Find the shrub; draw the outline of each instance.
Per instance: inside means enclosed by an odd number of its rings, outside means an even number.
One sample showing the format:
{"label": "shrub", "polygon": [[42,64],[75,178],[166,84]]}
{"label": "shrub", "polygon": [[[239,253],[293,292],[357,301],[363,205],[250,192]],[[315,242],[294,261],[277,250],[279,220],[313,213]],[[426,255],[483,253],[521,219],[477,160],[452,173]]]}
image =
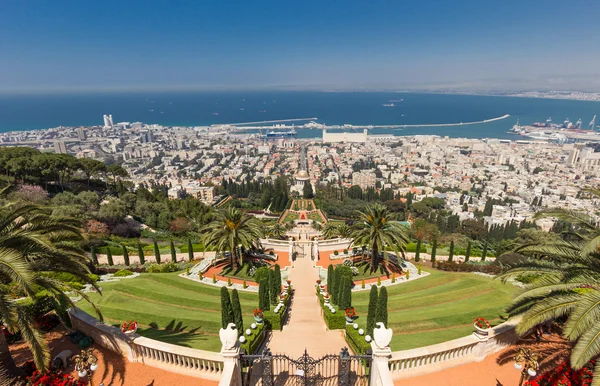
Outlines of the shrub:
{"label": "shrub", "polygon": [[410,276],[410,272],[408,269],[405,273],[406,280],[409,280]]}
{"label": "shrub", "polygon": [[469,241],[467,245],[467,247],[465,253],[465,262],[468,262],[470,258],[471,252],[471,241]]}
{"label": "shrub", "polygon": [[171,258],[172,262],[177,262],[177,257],[175,248],[173,240],[171,240],[170,243],[170,248]]}
{"label": "shrub", "polygon": [[362,279],[361,286],[362,289],[365,289],[365,281],[366,280]]}
{"label": "shrub", "polygon": [[418,275],[421,275],[422,271],[422,266],[420,263],[417,268],[418,268]]}
{"label": "shrub", "polygon": [[239,332],[243,333],[244,331],[243,315],[242,313],[241,306],[237,289],[233,289],[231,296],[231,303],[233,318],[233,323],[235,324],[238,331]]}
{"label": "shrub", "polygon": [[353,351],[359,355],[364,355],[368,352],[366,351],[371,349],[371,345],[365,341],[364,336],[359,335],[358,330],[355,330],[352,325],[346,324],[346,332],[345,336],[346,340]]}
{"label": "shrub", "polygon": [[125,269],[121,269],[113,274],[114,277],[123,277],[132,276],[133,274],[134,273],[129,270]]}
{"label": "shrub", "polygon": [[259,282],[259,308],[264,311],[269,310],[270,310],[269,291],[269,282],[268,277],[263,279]]}
{"label": "shrub", "polygon": [[145,258],[143,249],[142,245],[138,243],[138,255],[140,264],[145,264]]}
{"label": "shrub", "polygon": [[373,330],[375,326],[376,318],[376,314],[378,299],[378,290],[376,286],[372,286],[370,291],[368,308],[367,319],[367,326],[366,333],[372,336]]}
{"label": "shrub", "polygon": [[453,260],[454,250],[454,240],[451,240],[449,249],[449,253],[448,260],[446,261],[451,262]]}
{"label": "shrub", "polygon": [[76,379],[71,375],[66,373],[62,373],[57,370],[53,370],[48,373],[43,374],[36,370],[31,376],[27,378],[27,384],[33,386],[63,385],[66,386],[84,386],[88,383],[81,380]]}
{"label": "shrub", "polygon": [[446,262],[440,261],[436,263],[436,268],[441,270],[455,272],[480,272],[494,275],[501,273],[502,270],[500,266],[493,264],[478,264],[468,263]]}
{"label": "shrub", "polygon": [[99,265],[99,263],[97,257],[96,251],[94,246],[91,246],[91,255],[92,261],[94,265]]}
{"label": "shrub", "polygon": [[343,252],[344,254],[348,254],[348,249],[344,249]]}
{"label": "shrub", "polygon": [[419,262],[420,260],[421,245],[422,241],[419,239],[418,239],[416,248],[415,257],[415,262]]}
{"label": "shrub", "polygon": [[212,281],[213,284],[216,284],[217,282],[216,276],[213,274]]}
{"label": "shrub", "polygon": [[378,277],[377,280],[377,287],[381,286],[381,277]]}
{"label": "shrub", "polygon": [[336,256],[340,255],[339,254],[339,253],[336,249],[334,252],[335,257]]}
{"label": "shrub", "polygon": [[375,323],[379,322],[383,322],[387,329],[388,323],[388,316],[387,303],[388,299],[387,290],[385,286],[380,289],[377,303],[376,312],[376,318]]}
{"label": "shrub", "polygon": [[266,324],[257,324],[257,328],[252,330],[252,335],[246,335],[244,331],[238,329],[239,333],[244,335],[246,341],[240,344],[240,348],[245,350],[246,353],[250,355],[256,353],[256,351],[260,346],[265,336],[265,332]]}
{"label": "shrub", "polygon": [[247,287],[248,287],[246,281],[247,280],[243,280],[243,284],[242,285],[245,290]]}
{"label": "shrub", "polygon": [[109,247],[107,250],[107,257],[108,265],[110,266],[114,265],[113,259],[112,257],[112,253]]}
{"label": "shrub", "polygon": [[160,252],[157,241],[155,240],[153,240],[154,251],[155,259],[157,264],[160,264],[161,260]]}
{"label": "shrub", "polygon": [[394,283],[396,282],[396,277],[394,272],[392,275],[391,282]]}
{"label": "shrub", "polygon": [[128,251],[125,245],[122,245],[123,252],[124,264],[129,267],[130,263]]}
{"label": "shrub", "polygon": [[264,280],[268,280],[270,275],[270,271],[272,271],[267,267],[261,267],[259,268],[258,268],[253,276],[254,282],[255,280],[258,284],[259,283]]}
{"label": "shrub", "polygon": [[318,296],[323,310],[323,316],[326,323],[328,329],[332,330],[337,329],[341,329],[345,328],[346,322],[345,317],[343,312],[336,312],[335,314],[331,313],[330,309],[324,306],[324,301],[323,297],[319,292],[317,287]]}
{"label": "shrub", "polygon": [[269,280],[268,278],[269,286],[269,299],[272,305],[276,305],[278,302],[278,297],[281,290],[280,277],[278,281],[276,274],[274,270],[270,270],[269,273]]}
{"label": "shrub", "polygon": [[160,264],[152,264],[148,267],[146,268],[146,272],[153,273],[164,273],[175,272],[179,270],[180,269],[179,265],[175,263],[169,262],[170,263]]}
{"label": "shrub", "polygon": [[189,275],[190,270],[189,272],[189,266],[186,266],[186,276],[190,276]]}
{"label": "shrub", "polygon": [[193,245],[191,239],[188,239],[188,258],[190,262],[194,260],[194,254]]}

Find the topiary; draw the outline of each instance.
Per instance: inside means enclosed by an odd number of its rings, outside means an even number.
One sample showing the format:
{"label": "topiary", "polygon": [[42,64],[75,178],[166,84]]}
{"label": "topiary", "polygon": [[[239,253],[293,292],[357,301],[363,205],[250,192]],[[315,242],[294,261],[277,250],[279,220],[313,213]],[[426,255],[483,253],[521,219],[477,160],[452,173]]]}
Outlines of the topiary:
{"label": "topiary", "polygon": [[396,282],[396,277],[394,272],[392,275],[391,282],[394,283]]}
{"label": "topiary", "polygon": [[361,284],[362,289],[365,289],[365,281],[363,278]]}
{"label": "topiary", "polygon": [[217,282],[216,276],[213,274],[212,281],[213,284],[216,284]]}
{"label": "topiary", "polygon": [[376,286],[372,286],[370,291],[369,298],[367,318],[367,326],[366,333],[372,336],[373,330],[375,326],[376,314],[378,298],[378,291]]}
{"label": "topiary", "polygon": [[254,280],[258,283],[266,279],[267,281],[269,278],[270,272],[271,270],[267,267],[261,267],[256,270],[256,271],[253,276]]}
{"label": "topiary", "polygon": [[378,277],[377,280],[377,285],[378,287],[381,286],[381,277]]}

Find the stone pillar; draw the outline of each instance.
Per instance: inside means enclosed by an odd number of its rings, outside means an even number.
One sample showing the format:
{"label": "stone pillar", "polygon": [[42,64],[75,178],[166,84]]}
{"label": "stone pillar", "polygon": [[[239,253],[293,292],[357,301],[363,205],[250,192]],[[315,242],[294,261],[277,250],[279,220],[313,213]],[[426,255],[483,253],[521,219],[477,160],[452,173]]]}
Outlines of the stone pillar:
{"label": "stone pillar", "polygon": [[219,336],[222,343],[222,348],[220,353],[223,358],[224,365],[223,368],[223,375],[219,383],[219,386],[242,386],[241,368],[240,363],[238,337],[238,332],[233,323],[229,323],[226,329],[221,328],[219,332]]}
{"label": "stone pillar", "polygon": [[392,330],[388,328],[387,330],[382,322],[377,322],[373,332],[373,341],[371,342],[372,354],[372,358],[370,378],[370,386],[389,386],[393,384],[389,367],[389,360],[391,356],[391,350],[389,346],[392,336]]}

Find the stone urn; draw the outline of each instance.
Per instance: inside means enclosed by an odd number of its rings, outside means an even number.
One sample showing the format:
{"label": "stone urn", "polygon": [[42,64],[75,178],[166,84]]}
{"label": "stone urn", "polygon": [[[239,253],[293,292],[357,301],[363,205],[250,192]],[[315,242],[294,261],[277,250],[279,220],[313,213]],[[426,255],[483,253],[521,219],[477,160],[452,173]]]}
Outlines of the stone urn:
{"label": "stone urn", "polygon": [[475,333],[475,334],[480,336],[483,337],[487,337],[489,333],[490,328],[482,328],[477,325],[477,323],[474,323]]}
{"label": "stone urn", "polygon": [[263,318],[258,316],[254,316],[254,321],[255,319],[256,323],[261,324],[263,323]]}

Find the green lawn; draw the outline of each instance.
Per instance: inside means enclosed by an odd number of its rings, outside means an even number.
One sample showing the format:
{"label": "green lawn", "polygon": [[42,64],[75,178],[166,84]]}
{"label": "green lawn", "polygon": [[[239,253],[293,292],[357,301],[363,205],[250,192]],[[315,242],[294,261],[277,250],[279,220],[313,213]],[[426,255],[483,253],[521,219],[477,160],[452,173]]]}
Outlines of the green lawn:
{"label": "green lawn", "polygon": [[318,222],[323,222],[323,220],[319,214],[318,212],[313,212],[308,215],[308,219]]}
{"label": "green lawn", "polygon": [[[103,295],[91,294],[91,298],[99,307],[107,323],[119,326],[125,321],[136,320],[140,325],[138,333],[143,336],[178,345],[206,350],[219,351],[222,347],[217,333],[221,327],[220,288],[202,284],[178,277],[178,273],[144,273],[140,277],[111,283],[102,283]],[[256,294],[239,291],[245,327],[253,322],[252,310],[257,307],[258,299]],[[84,301],[80,301],[77,306],[94,316],[92,308]]]}
{"label": "green lawn", "polygon": [[284,223],[288,222],[292,222],[299,219],[299,214],[291,212],[288,212],[284,218],[283,221]]}
{"label": "green lawn", "polygon": [[[439,343],[469,335],[473,330],[473,320],[477,317],[483,317],[489,320],[493,325],[501,323],[500,315],[504,315],[503,310],[513,298],[518,289],[510,284],[503,284],[499,281],[469,273],[452,273],[428,269],[431,275],[409,283],[388,287],[388,305],[389,325],[394,331],[391,347],[394,351],[414,348]],[[359,316],[357,322],[362,328],[366,325],[369,291],[353,292],[352,303]]]}

